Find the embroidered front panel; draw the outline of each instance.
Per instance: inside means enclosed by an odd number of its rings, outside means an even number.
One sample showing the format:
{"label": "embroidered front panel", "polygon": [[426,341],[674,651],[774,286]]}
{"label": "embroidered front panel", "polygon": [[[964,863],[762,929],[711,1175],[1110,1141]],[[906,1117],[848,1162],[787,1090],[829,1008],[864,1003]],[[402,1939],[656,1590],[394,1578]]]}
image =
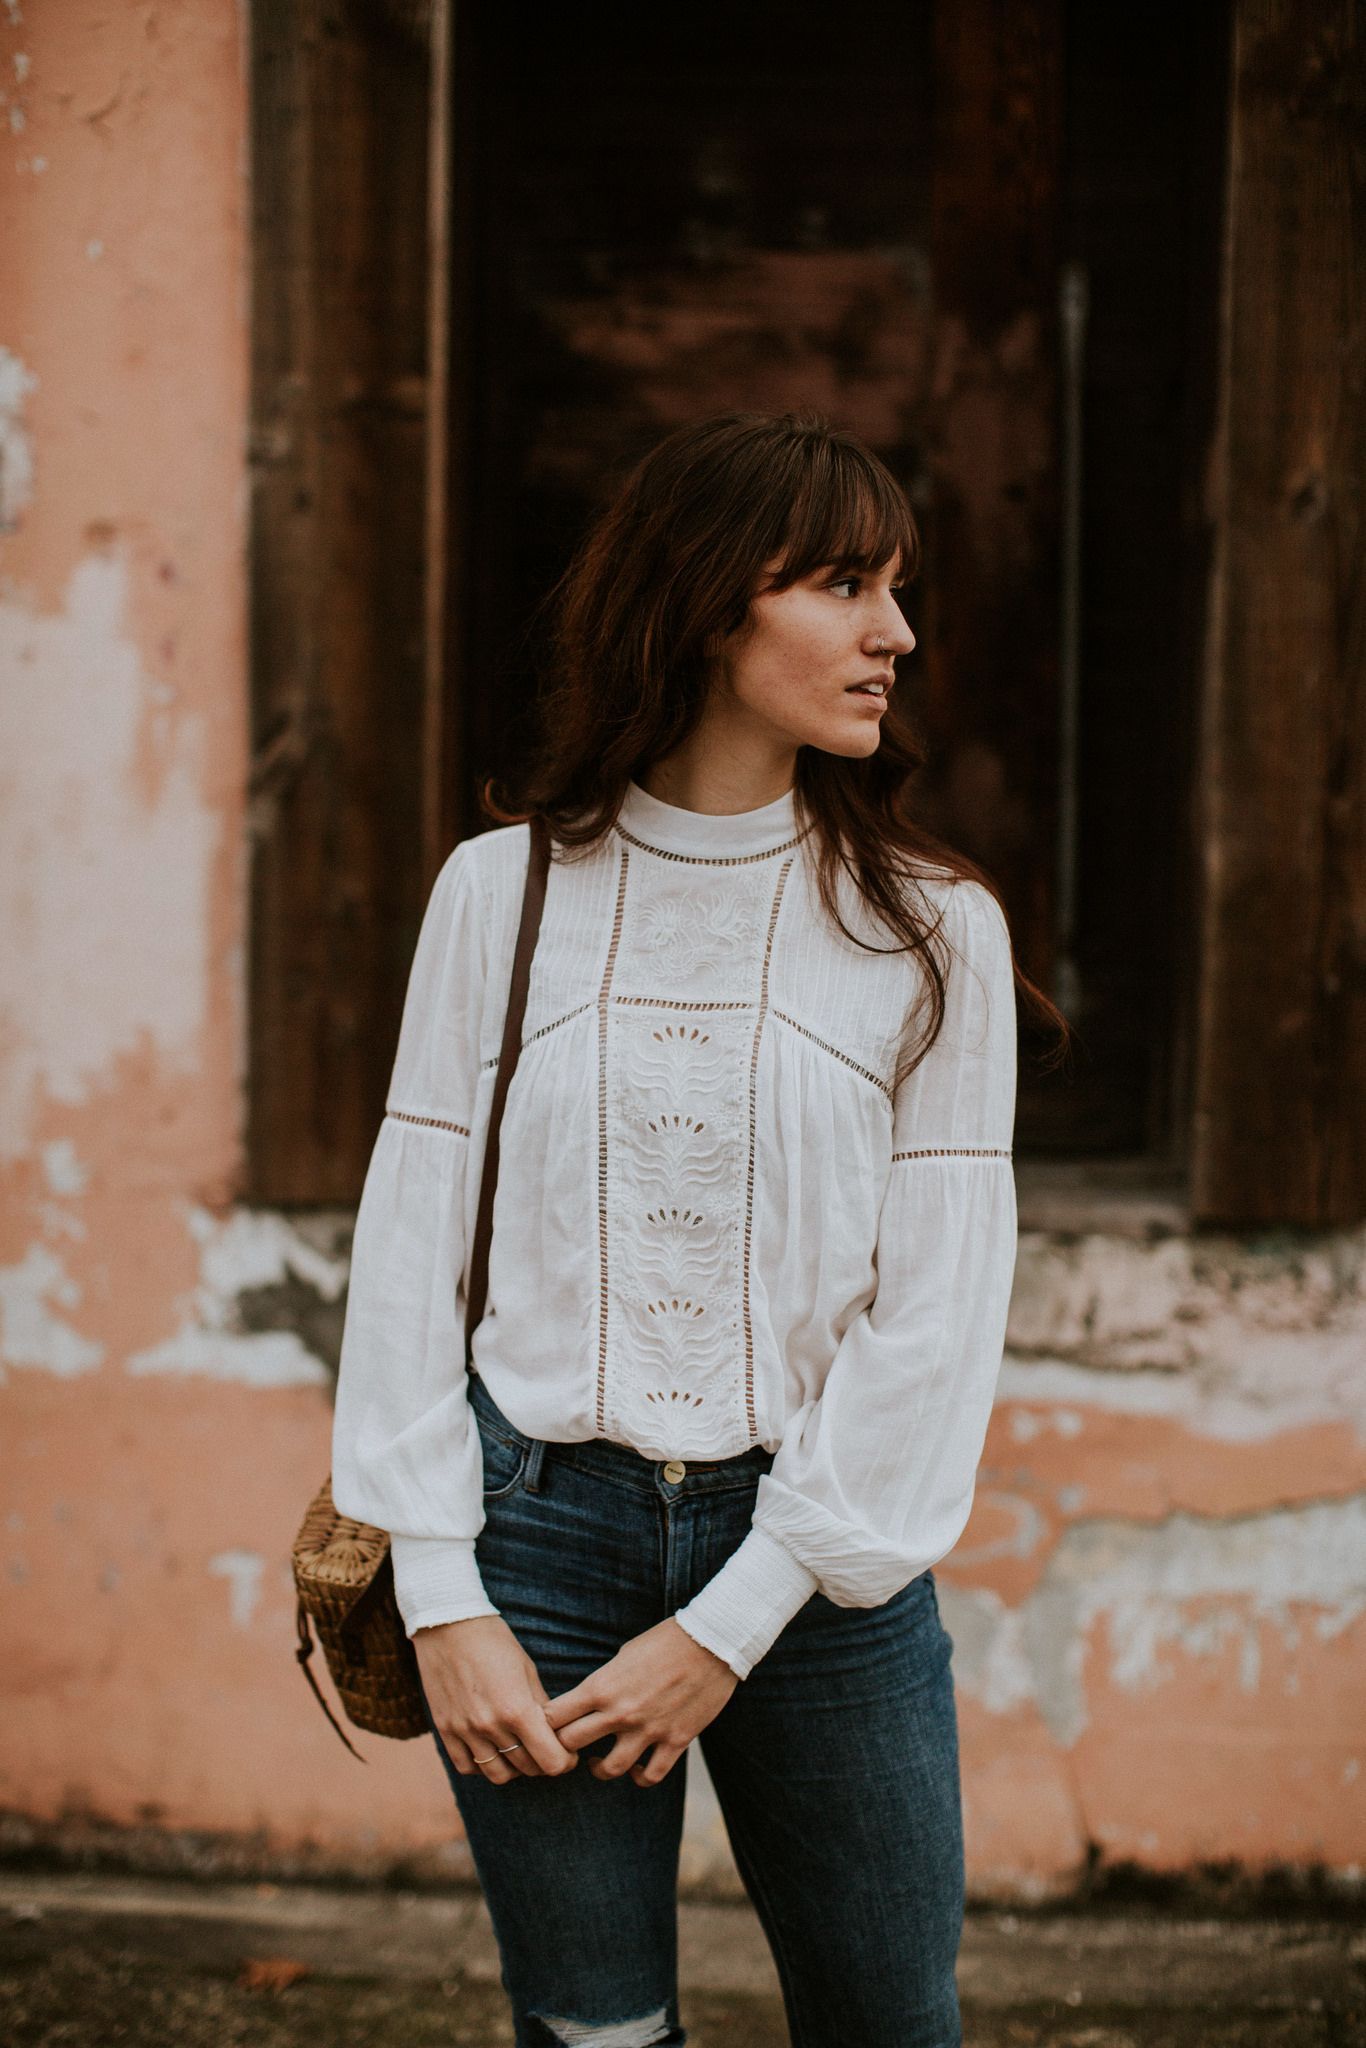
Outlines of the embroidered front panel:
{"label": "embroidered front panel", "polygon": [[754,1197],[756,1081],[768,999],[768,972],[791,854],[721,876],[641,866],[642,856],[623,848],[621,881],[599,1005],[601,1303],[597,1419],[600,1432],[662,1457],[727,1457],[756,1441],[748,1266]]}
{"label": "embroidered front panel", "polygon": [[659,1456],[720,1456],[744,1446],[742,1237],[748,1122],[744,1077],[753,1029],[752,1015],[724,1012],[701,1023],[620,1009],[613,1016],[609,1207],[610,1268],[609,1357],[606,1403],[609,1427],[657,1447]]}

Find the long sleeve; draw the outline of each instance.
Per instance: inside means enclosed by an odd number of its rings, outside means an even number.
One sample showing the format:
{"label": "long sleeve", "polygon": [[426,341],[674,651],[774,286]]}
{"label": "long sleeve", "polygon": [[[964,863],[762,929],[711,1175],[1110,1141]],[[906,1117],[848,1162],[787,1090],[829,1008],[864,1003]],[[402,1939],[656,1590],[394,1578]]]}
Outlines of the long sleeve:
{"label": "long sleeve", "polygon": [[904,1081],[894,1102],[891,1164],[878,1224],[876,1296],[844,1329],[820,1396],[797,1410],[758,1489],[751,1532],[719,1571],[674,1618],[744,1678],[815,1589],[846,1607],[881,1605],[950,1551],[966,1524],[1002,1359],[1017,1246],[1016,1196],[1011,1157],[1016,1091],[1016,1017],[1009,935],[1003,914],[989,891],[970,880],[950,887],[942,928],[952,947],[943,1027],[933,1047]]}
{"label": "long sleeve", "polygon": [[484,1592],[473,1547],[483,1523],[481,1445],[465,1394],[463,1269],[466,1253],[464,1190],[479,1070],[480,1015],[488,973],[487,926],[470,840],[457,847],[440,870],[427,906],[412,966],[386,1108],[369,1163],[356,1221],[332,1438],[332,1491],[339,1511],[389,1531],[398,1604],[409,1636],[420,1628],[497,1611]]}

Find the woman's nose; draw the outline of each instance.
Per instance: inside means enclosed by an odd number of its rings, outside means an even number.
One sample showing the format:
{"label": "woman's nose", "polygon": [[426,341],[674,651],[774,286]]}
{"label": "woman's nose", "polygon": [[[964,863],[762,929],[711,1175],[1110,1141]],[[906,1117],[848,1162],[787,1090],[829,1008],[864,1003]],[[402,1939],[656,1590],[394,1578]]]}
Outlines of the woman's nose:
{"label": "woman's nose", "polygon": [[894,655],[909,654],[917,644],[915,636],[899,608],[893,605],[887,617],[880,622],[873,635],[870,651],[876,653],[879,648]]}

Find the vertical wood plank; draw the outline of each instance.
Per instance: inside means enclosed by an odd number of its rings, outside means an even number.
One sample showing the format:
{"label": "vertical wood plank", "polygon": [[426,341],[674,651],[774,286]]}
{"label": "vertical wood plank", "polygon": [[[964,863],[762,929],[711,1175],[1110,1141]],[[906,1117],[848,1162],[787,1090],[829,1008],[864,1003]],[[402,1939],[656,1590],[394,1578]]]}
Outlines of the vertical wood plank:
{"label": "vertical wood plank", "polygon": [[[1058,288],[1063,137],[1063,27],[1060,0],[947,0],[935,9],[932,235],[937,353],[930,522],[934,558],[953,567],[951,587],[942,574],[926,595],[926,719],[933,737],[952,732],[958,750],[983,756],[980,772],[1004,778],[978,819],[972,850],[999,878],[1030,932],[1036,968],[1047,969],[1049,863],[1041,856],[1054,806],[1058,631]],[[961,798],[945,793],[944,827],[962,834]],[[1023,836],[1011,829],[1022,815],[1030,822]]]}
{"label": "vertical wood plank", "polygon": [[248,1182],[253,1198],[280,1204],[354,1201],[378,1124],[421,907],[422,542],[424,505],[426,254],[422,233],[395,232],[395,222],[421,222],[426,202],[426,53],[403,16],[357,0],[282,0],[252,14],[253,410],[251,535],[253,743],[249,997]]}
{"label": "vertical wood plank", "polygon": [[1366,1215],[1366,538],[1362,514],[1366,459],[1366,196],[1362,173],[1366,110],[1366,40],[1356,0],[1237,0],[1235,11],[1220,430],[1211,483],[1217,531],[1204,714],[1203,911],[1192,1187],[1193,1211],[1204,1223],[1338,1225]]}
{"label": "vertical wood plank", "polygon": [[427,221],[428,271],[428,383],[424,573],[425,650],[422,778],[422,858],[424,889],[429,889],[442,862],[471,821],[462,778],[466,752],[463,724],[464,640],[468,471],[466,444],[471,406],[468,341],[470,320],[464,260],[468,245],[472,139],[461,116],[470,112],[470,66],[464,38],[467,10],[460,0],[433,0],[431,17]]}
{"label": "vertical wood plank", "polygon": [[947,763],[951,779],[926,779],[920,807],[928,823],[981,859],[1001,883],[1012,912],[1021,957],[1046,985],[1053,965],[1053,842],[1057,806],[1059,437],[1057,299],[1062,201],[1064,45],[1061,0],[941,0],[935,20],[932,227],[936,349],[930,465],[934,484],[923,518],[929,557],[938,567],[925,596],[923,721],[936,759]]}

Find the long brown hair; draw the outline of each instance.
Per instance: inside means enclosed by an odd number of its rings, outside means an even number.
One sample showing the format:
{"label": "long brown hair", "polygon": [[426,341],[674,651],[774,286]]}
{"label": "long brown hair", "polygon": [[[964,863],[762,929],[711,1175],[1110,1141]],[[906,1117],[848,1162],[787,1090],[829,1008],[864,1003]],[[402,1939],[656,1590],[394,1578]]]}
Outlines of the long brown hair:
{"label": "long brown hair", "polygon": [[[918,530],[903,491],[882,461],[857,438],[805,409],[780,415],[727,411],[673,430],[636,464],[582,541],[542,608],[551,621],[549,673],[541,680],[536,741],[509,801],[499,797],[496,777],[482,785],[483,810],[498,823],[518,822],[540,812],[563,848],[587,848],[600,840],[615,820],[628,785],[687,739],[702,718],[715,644],[744,625],[759,587],[781,591],[824,566],[869,574],[895,557],[902,582],[917,574],[921,557]],[[928,1028],[893,1081],[895,1087],[932,1046],[944,1017],[945,970],[930,943],[939,927],[918,915],[919,890],[906,887],[934,868],[980,882],[1001,903],[995,883],[978,865],[915,822],[906,808],[907,786],[926,759],[926,747],[895,696],[881,719],[879,748],[864,758],[845,758],[805,744],[797,749],[793,792],[798,828],[811,824],[821,902],[844,936],[872,951],[839,916],[837,870],[849,873],[874,916],[925,962],[931,991]],[[1068,1021],[1012,960],[1015,983],[1034,1019],[1058,1030],[1052,1065],[1071,1047]],[[766,580],[765,564],[776,556],[782,566]]]}

